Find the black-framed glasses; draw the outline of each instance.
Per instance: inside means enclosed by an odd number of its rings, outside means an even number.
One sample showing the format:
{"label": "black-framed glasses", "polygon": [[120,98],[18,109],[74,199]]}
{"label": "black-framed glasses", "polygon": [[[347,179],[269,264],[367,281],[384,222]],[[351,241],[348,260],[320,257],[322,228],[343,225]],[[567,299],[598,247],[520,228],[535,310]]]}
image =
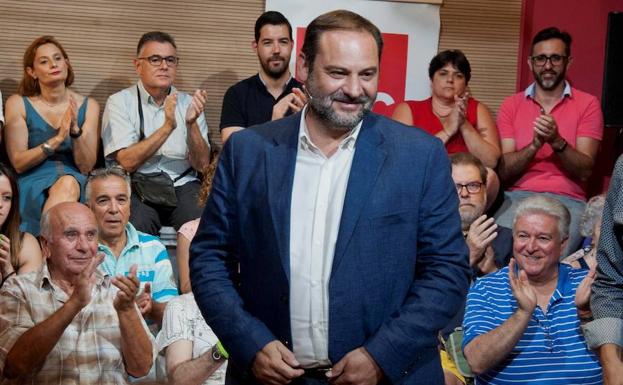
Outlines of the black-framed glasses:
{"label": "black-framed glasses", "polygon": [[462,189],[465,188],[467,189],[468,193],[473,194],[480,192],[482,187],[484,184],[480,182],[469,182],[471,183],[463,184],[459,183],[455,183],[455,186],[458,193],[461,193]]}
{"label": "black-framed glasses", "polygon": [[162,62],[165,61],[168,67],[176,67],[179,62],[179,58],[175,56],[169,56],[163,57],[159,55],[152,55],[148,57],[138,57],[137,59],[141,60],[145,60],[150,64],[153,66],[157,67],[161,66]]}
{"label": "black-framed glasses", "polygon": [[555,54],[549,56],[542,54],[543,55],[531,56],[530,58],[534,64],[540,67],[545,66],[549,60],[552,66],[558,66],[562,64],[567,60],[568,56]]}

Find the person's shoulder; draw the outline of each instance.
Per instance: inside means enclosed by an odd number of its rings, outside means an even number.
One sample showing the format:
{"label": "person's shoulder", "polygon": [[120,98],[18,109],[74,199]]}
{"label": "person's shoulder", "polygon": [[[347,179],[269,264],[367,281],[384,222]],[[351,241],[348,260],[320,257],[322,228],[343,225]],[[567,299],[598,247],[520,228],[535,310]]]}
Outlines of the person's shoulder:
{"label": "person's shoulder", "polygon": [[228,141],[234,139],[233,143],[239,146],[244,145],[264,144],[271,143],[281,137],[285,136],[296,135],[293,131],[294,130],[298,133],[301,116],[301,112],[299,112],[275,121],[270,121],[247,128],[233,133]]}
{"label": "person's shoulder", "polygon": [[574,101],[584,108],[589,107],[601,108],[599,101],[596,96],[584,91],[578,89],[571,86],[571,94]]}
{"label": "person's shoulder", "polygon": [[507,266],[495,272],[486,275],[482,277],[477,279],[470,290],[470,292],[475,291],[490,293],[504,293],[509,290],[509,284],[508,273],[509,267]]}
{"label": "person's shoulder", "polygon": [[438,149],[443,148],[442,142],[437,138],[421,129],[417,127],[406,125],[390,118],[371,112],[366,115],[362,129],[369,127],[373,127],[380,130],[384,138],[390,144],[399,148],[409,148],[411,153],[420,150],[428,152],[432,149]]}
{"label": "person's shoulder", "polygon": [[241,93],[239,92],[245,93],[253,86],[257,80],[257,74],[255,74],[239,81],[230,86],[227,91],[227,94],[236,93]]}
{"label": "person's shoulder", "polygon": [[125,100],[131,97],[135,99],[136,97],[136,84],[116,92],[110,95],[107,100],[107,104],[112,102],[116,102],[118,103]]}
{"label": "person's shoulder", "polygon": [[24,99],[25,97],[21,95],[16,93],[8,97],[6,103],[5,110],[16,109],[18,109],[24,111],[25,107],[24,103]]}
{"label": "person's shoulder", "polygon": [[522,102],[526,99],[525,90],[523,90],[516,93],[509,95],[505,97],[500,105],[500,109],[504,108],[508,108],[512,106],[514,106]]}

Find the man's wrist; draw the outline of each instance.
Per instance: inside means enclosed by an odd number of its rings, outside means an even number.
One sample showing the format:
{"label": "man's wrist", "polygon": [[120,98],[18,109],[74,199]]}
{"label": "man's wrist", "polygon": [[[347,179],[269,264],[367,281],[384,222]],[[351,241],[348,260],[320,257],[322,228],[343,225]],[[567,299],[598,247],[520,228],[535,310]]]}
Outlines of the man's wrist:
{"label": "man's wrist", "polygon": [[551,146],[554,152],[559,153],[565,152],[564,151],[568,145],[568,142],[563,138],[561,137],[553,142],[552,142]]}

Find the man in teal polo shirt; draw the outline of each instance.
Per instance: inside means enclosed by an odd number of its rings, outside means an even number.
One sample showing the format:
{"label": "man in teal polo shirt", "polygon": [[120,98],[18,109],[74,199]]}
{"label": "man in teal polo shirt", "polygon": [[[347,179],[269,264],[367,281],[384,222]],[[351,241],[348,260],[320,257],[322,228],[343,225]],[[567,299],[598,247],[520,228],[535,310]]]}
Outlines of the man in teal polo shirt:
{"label": "man in teal polo shirt", "polygon": [[143,315],[153,331],[160,328],[166,304],[169,300],[178,294],[170,260],[165,247],[157,237],[137,231],[133,225],[129,223],[131,190],[129,177],[123,169],[116,167],[94,170],[89,176],[86,187],[86,201],[96,217],[100,237],[98,249],[105,254],[105,258],[100,267],[104,272],[113,276],[120,274],[127,275],[132,264],[138,265],[137,275],[141,284],[141,292],[136,301]]}

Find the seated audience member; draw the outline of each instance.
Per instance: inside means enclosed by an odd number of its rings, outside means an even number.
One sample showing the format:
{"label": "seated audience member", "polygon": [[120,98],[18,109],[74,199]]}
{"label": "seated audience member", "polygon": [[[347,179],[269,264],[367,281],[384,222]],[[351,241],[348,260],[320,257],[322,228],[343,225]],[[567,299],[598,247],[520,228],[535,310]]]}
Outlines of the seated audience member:
{"label": "seated audience member", "polygon": [[578,270],[559,262],[561,252],[567,241],[570,218],[569,212],[561,202],[548,196],[535,195],[520,201],[513,224],[513,257],[509,266],[478,280],[469,290],[465,314],[463,347],[465,356],[476,378],[476,384],[561,384],[600,383],[602,372],[597,358],[589,349],[580,330],[580,322],[589,311],[589,298],[594,271]]}
{"label": "seated audience member", "polygon": [[19,229],[20,224],[19,205],[19,196],[16,175],[5,165],[0,162],[0,266],[1,282],[3,283],[11,276],[15,274],[22,274],[39,270],[43,261],[39,244],[35,237],[28,233],[21,232]]}
{"label": "seated audience member", "polygon": [[22,230],[38,236],[41,213],[61,202],[75,202],[80,200],[86,173],[93,168],[97,157],[99,105],[94,99],[83,96],[68,88],[74,81],[74,73],[66,51],[54,37],[44,36],[34,40],[25,52],[23,62],[23,76],[17,94],[8,98],[6,108],[6,150],[12,165],[19,175],[21,225]]}
{"label": "seated audience member", "polygon": [[266,11],[255,22],[255,39],[252,43],[253,49],[257,55],[260,63],[259,73],[241,81],[230,87],[224,95],[220,123],[221,135],[223,143],[227,140],[232,133],[251,126],[282,118],[294,112],[299,112],[308,100],[303,90],[303,85],[294,78],[290,72],[289,66],[293,45],[291,25],[284,15],[275,11]]}
{"label": "seated audience member", "polygon": [[597,252],[597,272],[591,298],[591,307],[594,320],[584,326],[584,334],[591,348],[598,351],[603,370],[604,385],[622,385],[623,377],[623,311],[623,250],[621,240],[621,231],[623,224],[623,175],[623,155],[616,162],[605,203],[603,211],[603,218]]}
{"label": "seated audience member", "polygon": [[161,324],[166,302],[178,294],[167,250],[157,237],[140,232],[129,222],[131,201],[130,179],[126,172],[117,166],[109,168],[94,170],[88,178],[85,193],[86,201],[96,217],[99,235],[98,250],[104,254],[105,258],[99,268],[108,275],[127,275],[134,264],[138,266],[136,274],[140,282],[141,293],[136,300],[142,314],[150,323],[154,332]]}
{"label": "seated audience member", "polygon": [[470,264],[476,276],[481,276],[495,271],[507,265],[512,255],[512,230],[496,225],[493,218],[489,218],[484,214],[487,203],[487,198],[484,187],[487,182],[487,170],[479,159],[469,153],[462,152],[451,155],[452,171],[452,176],[456,186],[459,197],[459,209],[463,233],[470,252]]}
{"label": "seated audience member", "polygon": [[165,353],[166,359],[167,374],[170,385],[221,385],[225,384],[226,362],[228,355],[221,344],[217,345],[218,339],[214,333],[207,324],[196,303],[192,292],[173,299],[167,304],[163,321],[163,327],[157,338],[157,344],[160,351]]}
{"label": "seated audience member", "polygon": [[566,79],[566,72],[571,62],[571,35],[551,26],[537,33],[532,42],[532,52],[528,62],[535,81],[525,90],[507,98],[500,107],[497,118],[497,125],[500,133],[503,153],[498,170],[502,183],[507,189],[504,195],[504,203],[495,215],[497,224],[507,227],[511,225],[516,207],[521,199],[537,193],[545,193],[561,201],[571,213],[570,237],[563,255],[568,255],[580,246],[581,240],[579,229],[580,218],[584,210],[586,198],[585,183],[593,171],[595,159],[603,133],[603,120],[599,101],[593,96],[572,87]]}
{"label": "seated audience member", "polygon": [[104,257],[97,253],[98,230],[94,216],[84,205],[77,203],[61,203],[53,207],[42,215],[41,239],[46,262],[39,271],[13,277],[5,284],[0,293],[0,380],[8,380],[2,383],[37,384],[129,384],[128,375],[141,376],[148,372],[155,353],[154,342],[134,302],[139,286],[135,265],[126,276],[119,275],[113,278],[100,272],[97,267]]}
{"label": "seated audience member", "polygon": [[585,246],[563,259],[562,262],[569,264],[575,268],[580,268],[589,270],[593,268],[597,265],[596,255],[597,245],[599,241],[602,221],[602,215],[605,199],[605,195],[599,195],[592,198],[588,201],[580,222],[580,233],[585,239]]}
{"label": "seated audience member", "polygon": [[[180,282],[179,285],[181,293],[189,293],[191,289],[189,274],[189,252],[190,244],[197,230],[201,218],[197,218],[184,224],[178,232],[177,237],[176,258]],[[201,207],[205,206],[207,200],[212,186],[212,181],[218,162],[218,158],[220,154],[220,150],[216,149],[212,152],[212,158],[210,164],[203,173],[204,177],[199,193],[198,202]]]}
{"label": "seated audience member", "polygon": [[134,64],[140,79],[138,83],[109,97],[103,116],[102,127],[102,138],[107,164],[118,164],[133,175],[133,194],[131,223],[140,231],[156,235],[163,225],[171,225],[177,230],[184,223],[201,215],[201,210],[197,205],[196,198],[200,184],[195,170],[202,170],[209,162],[210,147],[208,140],[208,129],[203,112],[207,101],[207,91],[196,90],[193,97],[173,87],[179,62],[175,41],[169,34],[162,32],[149,32],[142,36],[138,44]]}
{"label": "seated audience member", "polygon": [[[459,197],[459,210],[463,234],[469,249],[469,258],[473,273],[473,279],[494,272],[507,265],[512,255],[512,233],[510,229],[496,225],[493,218],[489,218],[484,214],[487,203],[485,187],[487,180],[487,170],[479,159],[470,153],[461,152],[450,155],[452,175]],[[465,384],[465,379],[460,374],[450,356],[442,351],[442,365],[444,372],[446,385],[450,385],[460,381]],[[463,318],[463,310],[461,310],[442,332],[442,337],[447,340],[448,335],[461,325]]]}
{"label": "seated audience member", "polygon": [[419,101],[406,101],[399,104],[394,111],[392,118],[405,124],[421,128],[443,141],[449,154],[460,152],[469,152],[476,156],[488,169],[487,199],[492,204],[499,190],[499,179],[493,170],[496,166],[501,153],[498,135],[494,120],[488,108],[482,103],[470,97],[467,88],[471,75],[470,63],[460,50],[446,50],[436,55],[429,64],[429,76],[431,83],[431,98]]}

